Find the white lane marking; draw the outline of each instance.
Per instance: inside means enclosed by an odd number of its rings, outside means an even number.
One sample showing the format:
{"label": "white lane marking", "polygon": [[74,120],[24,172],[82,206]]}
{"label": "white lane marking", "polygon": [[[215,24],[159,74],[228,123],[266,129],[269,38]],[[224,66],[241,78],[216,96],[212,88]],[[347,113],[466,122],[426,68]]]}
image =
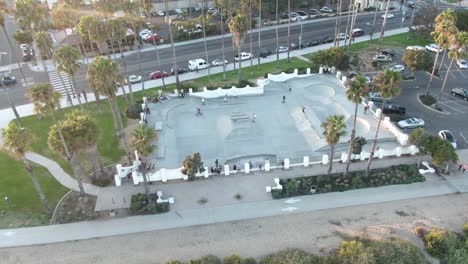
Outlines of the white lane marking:
{"label": "white lane marking", "polygon": [[286,211],[291,212],[298,209],[299,208],[293,207],[286,207],[288,208],[283,208],[282,211]]}
{"label": "white lane marking", "polygon": [[302,201],[300,199],[296,199],[292,198],[287,200],[286,199],[285,203],[292,204]]}
{"label": "white lane marking", "polygon": [[460,131],[459,133],[465,142],[468,144],[468,141],[465,137]]}
{"label": "white lane marking", "polygon": [[440,103],[443,105],[456,111],[463,114],[464,113],[466,112],[460,110],[457,108],[455,108],[447,104],[443,103]]}

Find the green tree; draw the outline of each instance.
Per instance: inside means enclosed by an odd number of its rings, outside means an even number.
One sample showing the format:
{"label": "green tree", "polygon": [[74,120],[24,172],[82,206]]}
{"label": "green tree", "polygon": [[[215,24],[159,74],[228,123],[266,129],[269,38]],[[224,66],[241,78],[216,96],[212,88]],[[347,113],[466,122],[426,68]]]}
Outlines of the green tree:
{"label": "green tree", "polygon": [[146,17],[149,17],[150,15],[150,13],[153,7],[152,5],[152,1],[150,0],[140,0],[140,5],[145,14]]}
{"label": "green tree", "polygon": [[330,174],[332,170],[333,159],[334,155],[334,149],[335,145],[339,142],[340,138],[346,135],[346,130],[345,132],[346,126],[345,117],[342,115],[333,115],[327,117],[326,121],[321,124],[321,126],[323,129],[323,134],[326,140],[329,145],[330,149],[329,161],[327,173]]}
{"label": "green tree", "polygon": [[142,173],[144,181],[144,187],[145,191],[148,201],[150,201],[149,188],[147,182],[147,158],[157,147],[151,143],[156,139],[156,134],[154,130],[149,128],[144,125],[139,125],[130,135],[130,144],[138,153],[141,158],[141,164],[138,170]]}
{"label": "green tree", "polygon": [[444,140],[439,137],[433,137],[430,143],[430,152],[432,157],[432,161],[434,165],[440,167],[445,164],[446,164],[446,174],[448,171],[448,169],[451,162],[455,162],[458,160],[458,156],[451,143],[446,140]]}
{"label": "green tree", "polygon": [[229,22],[229,27],[233,37],[234,42],[237,48],[237,51],[239,59],[238,64],[239,62],[239,82],[242,80],[241,53],[242,44],[245,38],[247,32],[248,26],[248,19],[245,15],[239,14],[238,14],[232,18]]}
{"label": "green tree", "polygon": [[51,129],[56,129],[60,139],[60,143],[62,147],[63,152],[59,153],[63,155],[70,164],[73,170],[74,177],[79,187],[81,196],[84,197],[85,193],[77,168],[75,160],[75,157],[72,156],[68,146],[67,146],[62,129],[62,124],[57,119],[55,115],[56,110],[59,109],[60,111],[60,100],[61,94],[56,91],[52,88],[50,84],[37,84],[31,88],[31,89],[26,95],[33,104],[33,111],[40,116],[45,115],[49,115],[53,118],[54,125]]}
{"label": "green tree", "polygon": [[41,55],[43,59],[48,59],[52,57],[52,47],[53,49],[52,43],[49,37],[47,32],[41,31],[34,33],[34,39],[36,40],[37,46]]}
{"label": "green tree", "polygon": [[347,177],[348,175],[351,158],[351,154],[353,153],[354,142],[356,131],[356,126],[358,109],[359,105],[363,103],[363,98],[367,97],[369,93],[368,88],[367,80],[363,75],[359,75],[349,81],[348,81],[347,85],[346,96],[349,101],[355,104],[355,107],[353,125],[349,145],[345,171],[344,176]]}
{"label": "green tree", "polygon": [[430,145],[433,138],[433,136],[425,132],[423,128],[418,128],[414,130],[413,130],[409,136],[408,141],[411,145],[413,145],[417,147],[419,151],[418,154],[418,168],[420,165],[420,160],[422,155],[425,155],[429,153],[430,149]]}
{"label": "green tree", "polygon": [[[56,51],[53,58],[54,63],[57,64],[57,70],[67,74],[71,77],[70,81],[71,81],[70,85],[75,88],[75,93],[80,93],[76,89],[76,84],[75,77],[81,66],[81,63],[77,61],[82,57],[79,51],[72,47],[67,45],[63,45],[58,49]],[[80,97],[81,96],[77,96],[80,106],[81,110],[84,110]],[[81,94],[82,92],[87,103],[86,93],[83,87],[81,87]]]}
{"label": "green tree", "polygon": [[187,156],[185,160],[183,162],[183,168],[181,169],[181,173],[185,175],[187,175],[189,180],[194,180],[195,178],[196,173],[200,172],[200,173],[204,171],[203,163],[201,159],[200,153],[196,152],[198,153],[195,153],[191,156]]}
{"label": "green tree", "polygon": [[423,50],[406,50],[404,53],[402,60],[405,64],[411,71],[411,77],[415,78],[414,77],[414,73],[415,71],[424,70],[428,70],[432,68],[433,68],[433,64],[431,55],[427,52]]}
{"label": "green tree", "polygon": [[349,68],[350,60],[349,54],[342,48],[337,48],[333,47],[326,49],[320,50],[317,52],[313,54],[312,59],[313,63],[317,65],[322,65],[328,67],[335,66],[337,69],[346,70]]}
{"label": "green tree", "polygon": [[[388,69],[378,73],[373,80],[374,87],[376,92],[380,92],[382,98],[387,99],[400,95],[400,85],[401,77],[400,73]],[[371,163],[372,163],[377,143],[377,139],[383,116],[382,112],[385,104],[385,99],[382,104],[380,109],[380,113],[376,130],[374,138],[371,146],[370,155],[368,161],[366,170],[365,175],[367,177],[369,176]]]}
{"label": "green tree", "polygon": [[34,172],[30,162],[26,159],[25,154],[31,150],[31,146],[35,138],[29,129],[22,127],[18,126],[17,124],[12,122],[4,129],[2,129],[2,148],[11,156],[18,159],[22,160],[26,170],[31,178],[34,187],[36,191],[39,195],[40,199],[48,213],[51,214],[51,209],[48,202],[46,197],[40,185]]}
{"label": "green tree", "polygon": [[101,94],[107,97],[111,106],[117,135],[120,136],[123,141],[129,165],[131,162],[131,155],[123,124],[121,113],[118,107],[116,94],[117,88],[116,82],[122,82],[122,76],[121,76],[118,63],[114,62],[110,59],[99,56],[88,66],[87,78],[91,85]]}
{"label": "green tree", "polygon": [[18,30],[13,33],[13,37],[18,44],[32,44],[33,40],[33,36],[32,35],[29,31]]}

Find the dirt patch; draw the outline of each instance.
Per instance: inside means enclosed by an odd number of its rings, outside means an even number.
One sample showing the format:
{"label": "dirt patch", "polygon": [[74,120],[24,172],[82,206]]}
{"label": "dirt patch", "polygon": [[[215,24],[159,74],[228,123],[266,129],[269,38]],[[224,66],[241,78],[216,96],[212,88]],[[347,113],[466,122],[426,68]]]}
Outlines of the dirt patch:
{"label": "dirt patch", "polygon": [[55,219],[54,224],[60,224],[76,222],[83,221],[94,220],[98,218],[100,214],[94,211],[96,200],[96,196],[86,195],[86,199],[80,198],[80,192],[72,191],[62,202],[59,207]]}

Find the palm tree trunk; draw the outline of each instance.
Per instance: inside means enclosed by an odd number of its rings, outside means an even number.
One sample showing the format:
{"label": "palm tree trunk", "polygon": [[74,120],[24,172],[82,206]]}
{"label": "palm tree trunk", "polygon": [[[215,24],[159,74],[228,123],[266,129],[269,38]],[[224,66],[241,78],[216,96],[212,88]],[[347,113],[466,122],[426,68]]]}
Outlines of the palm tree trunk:
{"label": "palm tree trunk", "polygon": [[[67,100],[70,104],[71,106],[75,106],[74,105],[71,98],[69,89],[66,86],[65,82],[61,73],[57,71],[58,74],[61,82],[65,90],[66,95],[67,99]],[[52,61],[52,62],[54,66],[55,69],[57,69],[57,67],[53,60]]]}
{"label": "palm tree trunk", "polygon": [[382,103],[381,108],[381,110],[378,123],[376,130],[376,131],[371,147],[370,154],[367,165],[365,173],[365,177],[369,177],[371,162],[372,164],[373,157],[374,155],[377,142],[377,139],[381,123],[383,116],[383,111],[385,103],[385,99]]}
{"label": "palm tree trunk", "polygon": [[3,81],[0,81],[0,83],[6,94],[11,108],[14,114],[19,127],[22,128],[23,126],[22,122],[13,100],[12,99],[10,95],[9,91],[4,84]]}
{"label": "palm tree trunk", "polygon": [[222,54],[223,66],[222,64],[223,70],[223,81],[226,81],[226,64],[224,63],[225,59],[225,53],[224,48],[225,50],[224,43],[224,12],[223,5],[224,1],[221,1],[220,11],[221,13],[221,33]]}
{"label": "palm tree trunk", "polygon": [[[138,40],[137,31],[135,24],[132,21],[132,31],[133,29],[135,41],[138,41],[137,46],[138,51],[137,52],[137,56],[139,69],[139,73],[142,73],[141,53],[141,51],[140,40]],[[145,89],[145,85],[144,78],[141,83],[142,87],[142,91],[146,90]]]}
{"label": "palm tree trunk", "polygon": [[258,35],[258,60],[257,69],[261,68],[260,67],[261,55],[260,57],[261,45],[261,37],[262,19],[262,0],[259,0],[259,18]]}
{"label": "palm tree trunk", "polygon": [[[291,17],[288,18],[287,38],[287,48],[288,46],[287,55],[287,61],[289,64],[290,60],[290,46],[291,48],[290,41],[290,31]],[[290,17],[291,11],[290,4],[290,0],[288,0],[288,13]]]}
{"label": "palm tree trunk", "polygon": [[[158,67],[160,70],[162,75],[163,73],[163,71],[161,66],[159,53],[156,42],[157,41],[153,40],[153,43],[155,47],[155,49],[157,60]],[[163,74],[161,80],[162,78],[163,89],[166,90],[165,79],[164,75]]]}
{"label": "palm tree trunk", "polygon": [[128,79],[129,74],[128,71],[126,60],[124,53],[122,50],[120,41],[118,41],[118,45],[119,51],[121,55],[123,66],[125,73],[126,78],[128,82],[129,94],[130,99],[128,103],[128,100],[125,91],[124,87],[125,85],[123,83],[122,88],[122,89],[124,92],[124,97],[126,100],[127,106],[130,102],[130,106],[134,104],[134,99],[132,89],[132,85],[130,81]]}
{"label": "palm tree trunk", "polygon": [[148,200],[148,202],[151,202],[150,199],[148,183],[147,176],[147,168],[146,159],[143,158],[143,159],[140,165],[140,171],[142,172],[143,178],[144,188],[146,196]]}
{"label": "palm tree trunk", "polygon": [[252,5],[251,1],[253,0],[250,0],[249,3],[249,33],[250,51],[251,55],[252,55],[250,59],[250,77],[254,76],[253,75],[253,58],[252,41],[252,36],[253,38],[252,31]]}
{"label": "palm tree trunk", "polygon": [[340,31],[341,21],[341,4],[342,0],[339,0],[337,4],[337,16],[335,22],[335,28],[334,43],[334,47],[339,47],[339,45],[340,39],[336,37],[339,35]]}
{"label": "palm tree trunk", "polygon": [[[231,20],[233,19],[232,12],[232,1],[228,1],[228,5],[229,19]],[[235,45],[234,36],[231,31],[231,37],[232,35],[231,41],[233,54],[237,53],[236,52],[236,48]],[[234,72],[236,72],[236,65],[235,60],[233,64],[234,68]]]}
{"label": "palm tree trunk", "polygon": [[5,27],[3,26],[2,28],[5,36],[6,38],[12,54],[13,54],[14,59],[16,62],[22,76],[24,83],[24,85],[27,85],[28,83],[26,79],[25,75],[18,58],[17,59],[16,52],[13,51],[16,49],[14,49],[10,39],[8,35]]}
{"label": "palm tree trunk", "polygon": [[386,23],[387,21],[387,16],[390,6],[390,4],[391,0],[387,0],[387,4],[385,14],[384,20],[382,26],[381,32],[380,33],[378,45],[377,49],[380,50],[384,35]]}
{"label": "palm tree trunk", "polygon": [[[176,80],[176,87],[179,91],[180,85],[177,62],[176,51],[174,44],[172,29],[168,19],[168,21],[167,22],[172,51],[173,65],[175,71],[174,72]],[[168,1],[166,0],[164,1],[165,9],[165,13],[168,14]],[[189,7],[190,9],[192,8],[190,7]]]}
{"label": "palm tree trunk", "polygon": [[439,105],[440,100],[443,92],[445,88],[449,73],[450,73],[451,69],[452,66],[455,59],[455,56],[453,56],[450,63],[445,76],[443,84],[439,92],[436,102],[436,107],[440,106]]}
{"label": "palm tree trunk", "polygon": [[355,138],[355,134],[356,130],[355,131],[356,125],[358,108],[358,104],[355,104],[354,118],[353,123],[353,127],[351,133],[350,141],[348,149],[347,159],[346,164],[344,176],[345,178],[348,177],[350,163],[351,161],[351,156],[354,142]]}
{"label": "palm tree trunk", "polygon": [[124,144],[124,146],[128,162],[130,164],[132,163],[131,158],[131,153],[126,135],[123,124],[122,117],[118,108],[117,102],[116,101],[114,97],[111,101],[112,101],[113,111],[115,111],[115,115],[117,118],[119,134]]}
{"label": "palm tree trunk", "polygon": [[[206,28],[206,23],[205,19],[206,19],[205,15],[204,10],[207,6],[207,4],[206,0],[203,1],[204,5],[202,9],[202,29],[204,41],[203,40],[204,44],[205,54],[207,64],[209,64],[209,60],[207,48],[206,39],[206,33],[205,26]],[[211,82],[210,68],[208,65],[207,69],[208,77],[209,82]]]}
{"label": "palm tree trunk", "polygon": [[239,84],[242,80],[242,71],[241,62],[242,62],[241,55],[241,43],[239,42],[238,50],[239,66],[238,64],[239,68]]}
{"label": "palm tree trunk", "polygon": [[51,214],[52,211],[50,207],[46,197],[35,175],[33,171],[33,169],[29,161],[23,157],[23,162],[28,173],[33,183],[34,187],[39,195],[41,201],[44,206],[49,214]]}
{"label": "palm tree trunk", "polygon": [[[76,93],[76,88],[74,75],[71,75],[69,79],[70,83],[70,84],[75,90]],[[77,97],[80,107],[81,111],[84,111],[84,107],[81,101],[81,97],[79,93],[78,92]],[[86,103],[87,101],[86,93],[82,89],[84,96]]]}
{"label": "palm tree trunk", "polygon": [[328,167],[327,174],[330,174],[332,171],[333,162],[334,154],[334,150],[335,146],[336,145],[332,144],[330,146],[330,157]]}
{"label": "palm tree trunk", "polygon": [[279,49],[278,51],[279,45],[279,36],[278,32],[279,20],[278,11],[279,5],[278,0],[276,0],[276,28],[275,26],[276,34],[276,68],[280,68],[279,61]]}
{"label": "palm tree trunk", "polygon": [[87,150],[86,153],[87,156],[90,163],[91,163],[93,171],[93,176],[94,180],[97,180],[99,177],[99,171],[97,163],[93,154],[90,150]]}
{"label": "palm tree trunk", "polygon": [[444,63],[445,57],[448,55],[445,55],[449,53],[447,52],[443,54],[441,61],[439,65],[438,72],[440,72]]}
{"label": "palm tree trunk", "polygon": [[[345,35],[351,34],[350,33],[351,29],[350,22],[351,19],[350,18],[352,17],[349,12],[351,12],[353,5],[352,6],[353,0],[350,0],[348,10],[349,10],[347,18],[347,21]],[[346,46],[347,40],[349,39],[345,39],[344,45]]]}
{"label": "palm tree trunk", "polygon": [[[349,33],[348,44],[350,48],[352,44],[352,40],[355,38],[352,35],[353,30],[355,26],[358,9],[357,6],[354,6],[354,11],[352,17],[351,23],[351,27]],[[347,33],[346,37],[348,35]]]}
{"label": "palm tree trunk", "polygon": [[436,55],[434,61],[433,68],[431,72],[431,76],[427,86],[426,89],[426,95],[429,95],[430,93],[430,87],[432,83],[435,72],[437,61],[439,56],[440,50],[438,49],[436,53]]}

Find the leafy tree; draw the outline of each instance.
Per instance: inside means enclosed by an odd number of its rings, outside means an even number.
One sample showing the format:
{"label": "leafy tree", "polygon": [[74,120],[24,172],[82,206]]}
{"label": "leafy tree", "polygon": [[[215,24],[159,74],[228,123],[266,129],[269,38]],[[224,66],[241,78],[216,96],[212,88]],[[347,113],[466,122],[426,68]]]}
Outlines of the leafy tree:
{"label": "leafy tree", "polygon": [[41,201],[44,206],[49,214],[52,212],[46,197],[40,185],[34,172],[30,162],[25,157],[26,152],[30,151],[35,138],[29,129],[19,126],[15,123],[11,122],[6,128],[1,130],[3,142],[2,143],[2,149],[6,151],[9,155],[15,158],[22,160],[25,167],[33,183],[34,188],[39,195]]}
{"label": "leafy tree", "polygon": [[363,146],[367,143],[367,140],[363,137],[356,137],[353,142],[352,149],[352,154],[357,155],[359,155],[362,151]]}
{"label": "leafy tree", "polygon": [[[368,88],[367,79],[363,76],[359,75],[347,82],[346,96],[348,100],[355,104],[354,118],[353,122],[353,126],[348,150],[348,154],[346,163],[346,167],[344,176],[347,177],[348,175],[351,158],[351,153],[355,151],[353,149],[355,144],[354,144],[356,129],[356,123],[357,119],[358,107],[362,102],[364,96],[365,98],[368,94]],[[362,145],[361,148],[362,150]]]}
{"label": "leafy tree", "polygon": [[153,7],[152,5],[152,1],[150,0],[140,0],[140,5],[146,16],[149,17],[150,15],[150,13]]}
{"label": "leafy tree", "polygon": [[420,160],[422,155],[425,155],[429,153],[430,149],[430,145],[433,139],[433,136],[427,133],[422,128],[418,128],[414,130],[413,130],[408,139],[409,143],[416,146],[419,150],[418,155],[418,168],[420,165]]}
{"label": "leafy tree", "polygon": [[150,201],[149,188],[147,182],[147,169],[146,171],[147,165],[147,158],[157,147],[151,143],[156,139],[156,134],[154,130],[149,128],[144,125],[140,125],[130,134],[130,145],[137,151],[141,158],[140,172],[142,173],[144,181],[144,185],[145,191],[148,201]]}
{"label": "leafy tree", "polygon": [[13,33],[13,37],[18,44],[30,44],[33,42],[33,38],[32,34],[28,31],[27,31],[18,30]]}
{"label": "leafy tree", "polygon": [[[463,242],[458,236],[458,235],[453,232],[444,229],[438,228],[432,228],[424,237],[424,242],[426,246],[428,252],[432,255],[439,258],[443,261],[455,251],[458,249],[463,249]],[[454,264],[458,262],[452,262]],[[457,263],[462,263],[461,261]]]}
{"label": "leafy tree", "polygon": [[394,264],[398,263],[402,264],[406,263],[417,264],[426,264],[427,262],[424,256],[419,248],[413,244],[405,240],[401,239],[393,239],[389,241],[387,240],[373,240],[368,243],[367,247],[372,253],[375,259],[375,263],[384,264]]}
{"label": "leafy tree", "polygon": [[349,68],[350,61],[350,57],[348,53],[342,48],[338,48],[332,47],[332,48],[320,50],[317,52],[313,54],[312,59],[313,63],[317,65],[321,65],[329,67],[334,66],[338,69],[345,70]]}
{"label": "leafy tree", "polygon": [[47,32],[41,31],[34,33],[34,39],[36,40],[37,46],[41,55],[42,58],[48,59],[52,57],[52,47],[53,49],[52,43],[49,37]]}
{"label": "leafy tree", "polygon": [[247,32],[248,26],[248,19],[245,15],[239,14],[238,14],[229,21],[229,27],[233,37],[234,42],[238,50],[239,62],[239,83],[242,80],[241,53],[242,44],[245,38]]}
{"label": "leafy tree", "polygon": [[468,31],[468,10],[464,9],[457,9],[456,12],[456,24],[457,28],[461,31]]}
{"label": "leafy tree", "polygon": [[430,70],[433,66],[432,58],[430,54],[427,52],[423,50],[406,50],[404,54],[402,59],[406,66],[412,71],[411,76],[412,77],[414,77],[414,73],[415,71],[424,70]]}
{"label": "leafy tree", "polygon": [[220,259],[216,256],[212,255],[208,255],[204,256],[199,259],[195,260],[191,260],[190,263],[191,264],[220,264],[222,263]]}
{"label": "leafy tree", "polygon": [[181,171],[183,174],[188,176],[189,180],[194,180],[195,178],[195,174],[199,172],[201,172],[200,173],[204,171],[203,163],[201,159],[200,153],[196,152],[198,153],[195,153],[191,156],[187,156],[185,160],[183,162],[183,169],[182,167]]}
{"label": "leafy tree", "polygon": [[455,162],[458,160],[458,156],[451,143],[446,140],[444,140],[439,137],[432,137],[432,139],[430,142],[430,151],[432,158],[432,163],[439,167],[446,163],[446,172],[448,172],[448,169],[450,162]]}
{"label": "leafy tree", "polygon": [[[71,77],[70,81],[71,86],[75,88],[75,94],[80,93],[76,89],[76,84],[75,77],[82,64],[78,60],[82,57],[78,50],[73,47],[67,45],[62,45],[58,50],[57,49],[53,58],[54,63],[57,64],[57,69],[59,72],[63,72],[67,74]],[[81,91],[83,94],[86,101],[87,101],[86,92],[82,86]],[[82,111],[83,110],[83,106],[81,102],[80,96],[77,96],[78,100]]]}
{"label": "leafy tree", "polygon": [[323,134],[326,140],[330,147],[330,156],[327,173],[330,174],[332,170],[333,159],[334,155],[334,147],[339,141],[341,137],[346,135],[346,123],[343,115],[333,115],[327,117],[326,121],[321,124],[321,126],[323,129]]}

